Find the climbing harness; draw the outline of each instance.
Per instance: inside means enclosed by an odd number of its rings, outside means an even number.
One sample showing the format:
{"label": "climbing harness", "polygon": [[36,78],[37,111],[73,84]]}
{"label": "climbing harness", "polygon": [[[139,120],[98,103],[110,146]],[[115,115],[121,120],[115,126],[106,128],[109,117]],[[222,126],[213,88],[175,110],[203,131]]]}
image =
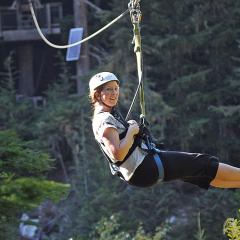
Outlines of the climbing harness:
{"label": "climbing harness", "polygon": [[[134,151],[136,147],[140,147],[143,151],[152,156],[155,162],[158,169],[159,177],[159,181],[162,181],[164,178],[164,170],[162,162],[160,156],[160,151],[153,142],[150,133],[146,127],[145,128],[141,127],[139,134],[135,136],[133,145],[132,145],[124,159],[120,161],[114,163],[106,153],[103,148],[105,143],[101,142],[101,143],[97,141],[98,144],[103,154],[108,161],[111,172],[113,175],[117,175],[121,179],[125,181],[125,180],[120,170],[120,166],[125,162]],[[119,139],[122,140],[126,135],[129,125],[118,110],[117,108],[113,108],[111,112],[115,119],[121,123],[126,129],[123,133],[119,134]],[[97,113],[100,114],[105,112],[101,111]],[[142,146],[143,142],[146,147],[146,148]]]}

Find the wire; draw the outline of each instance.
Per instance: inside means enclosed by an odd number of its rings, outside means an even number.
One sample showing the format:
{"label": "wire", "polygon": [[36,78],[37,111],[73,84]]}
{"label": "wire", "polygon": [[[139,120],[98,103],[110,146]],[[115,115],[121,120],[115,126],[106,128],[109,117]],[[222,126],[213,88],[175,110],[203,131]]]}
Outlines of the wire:
{"label": "wire", "polygon": [[140,81],[135,92],[135,94],[130,106],[127,114],[125,118],[126,122],[128,120],[132,111],[132,109],[136,101],[137,96],[141,85],[141,83]]}
{"label": "wire", "polygon": [[39,34],[44,41],[45,43],[54,48],[60,49],[64,49],[76,46],[80,44],[89,40],[99,34],[112,25],[119,20],[129,12],[129,10],[128,9],[113,20],[109,23],[94,33],[82,40],[72,44],[64,45],[57,45],[52,43],[45,37],[40,28],[34,11],[33,5],[31,0],[27,0],[29,1],[30,10],[34,21],[34,23]]}

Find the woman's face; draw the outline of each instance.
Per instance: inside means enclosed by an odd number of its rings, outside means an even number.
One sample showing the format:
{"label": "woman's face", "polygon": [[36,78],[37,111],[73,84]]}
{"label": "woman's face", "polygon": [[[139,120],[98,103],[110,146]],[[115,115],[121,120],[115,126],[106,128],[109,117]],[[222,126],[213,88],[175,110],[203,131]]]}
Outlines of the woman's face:
{"label": "woman's face", "polygon": [[119,95],[119,86],[117,82],[116,81],[112,81],[107,83],[103,86],[102,92],[101,90],[101,99],[106,105],[110,107],[114,107],[117,104]]}

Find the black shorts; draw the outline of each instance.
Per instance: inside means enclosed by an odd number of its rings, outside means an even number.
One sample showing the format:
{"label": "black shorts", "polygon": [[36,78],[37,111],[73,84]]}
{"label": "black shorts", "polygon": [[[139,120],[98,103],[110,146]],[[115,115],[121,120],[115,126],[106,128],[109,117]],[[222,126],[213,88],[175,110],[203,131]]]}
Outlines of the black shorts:
{"label": "black shorts", "polygon": [[[160,156],[164,169],[164,181],[178,180],[182,180],[189,183],[193,184],[205,189],[208,189],[211,181],[215,178],[218,169],[219,163],[218,158],[207,154],[191,153],[172,151],[161,151]],[[144,187],[152,185],[156,183],[158,179],[158,171],[157,166],[153,157],[148,155],[136,170],[133,176],[130,180],[129,183],[137,186]]]}
{"label": "black shorts", "polygon": [[167,181],[179,179],[196,185],[204,189],[208,189],[211,181],[215,178],[218,169],[219,163],[218,158],[207,154],[193,153],[180,152],[172,151],[161,151],[160,155],[164,168],[165,174],[164,181]]}
{"label": "black shorts", "polygon": [[146,187],[154,185],[158,180],[159,179],[159,175],[157,166],[155,161],[152,155],[147,155],[139,166],[138,166],[130,180],[128,182],[129,184],[140,187]]}

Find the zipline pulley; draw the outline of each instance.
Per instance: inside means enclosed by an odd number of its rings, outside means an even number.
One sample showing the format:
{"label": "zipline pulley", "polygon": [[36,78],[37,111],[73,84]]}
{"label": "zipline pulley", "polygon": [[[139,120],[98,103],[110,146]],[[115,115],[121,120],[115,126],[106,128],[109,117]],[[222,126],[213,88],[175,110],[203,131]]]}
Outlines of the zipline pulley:
{"label": "zipline pulley", "polygon": [[128,7],[130,14],[131,20],[133,24],[140,24],[142,15],[141,13],[140,6],[140,2],[139,0],[137,1],[130,1],[128,5]]}

